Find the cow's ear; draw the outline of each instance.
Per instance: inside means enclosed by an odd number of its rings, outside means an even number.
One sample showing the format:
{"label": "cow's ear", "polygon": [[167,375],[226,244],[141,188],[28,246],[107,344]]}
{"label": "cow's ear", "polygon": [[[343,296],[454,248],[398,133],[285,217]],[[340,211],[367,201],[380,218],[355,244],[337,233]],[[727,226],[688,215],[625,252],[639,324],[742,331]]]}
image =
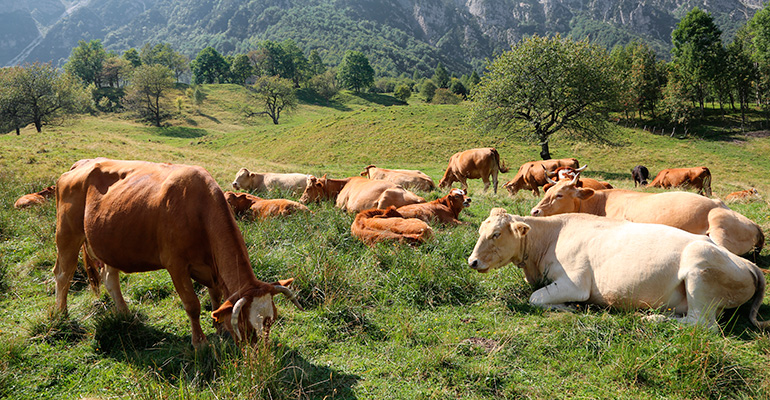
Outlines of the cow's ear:
{"label": "cow's ear", "polygon": [[591,197],[595,194],[595,190],[588,188],[581,188],[579,189],[578,190],[577,197],[582,200],[585,200]]}
{"label": "cow's ear", "polygon": [[511,223],[511,228],[515,235],[519,237],[523,237],[527,234],[530,229],[530,226],[525,223],[517,221],[515,221]]}
{"label": "cow's ear", "polygon": [[217,310],[213,311],[211,315],[217,323],[223,323],[227,317],[225,316],[232,313],[233,305],[230,300],[226,300]]}
{"label": "cow's ear", "polygon": [[507,211],[503,208],[492,208],[490,212],[490,216],[496,216],[503,215],[507,214]]}

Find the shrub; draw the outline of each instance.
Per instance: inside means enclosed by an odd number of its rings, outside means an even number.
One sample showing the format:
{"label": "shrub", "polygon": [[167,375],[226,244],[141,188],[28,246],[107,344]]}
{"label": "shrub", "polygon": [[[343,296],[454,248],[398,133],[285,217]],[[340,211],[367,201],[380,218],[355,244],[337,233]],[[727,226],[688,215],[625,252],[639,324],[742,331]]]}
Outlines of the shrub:
{"label": "shrub", "polygon": [[451,93],[449,89],[436,89],[435,93],[431,102],[435,104],[458,104],[462,102],[462,98],[455,94]]}

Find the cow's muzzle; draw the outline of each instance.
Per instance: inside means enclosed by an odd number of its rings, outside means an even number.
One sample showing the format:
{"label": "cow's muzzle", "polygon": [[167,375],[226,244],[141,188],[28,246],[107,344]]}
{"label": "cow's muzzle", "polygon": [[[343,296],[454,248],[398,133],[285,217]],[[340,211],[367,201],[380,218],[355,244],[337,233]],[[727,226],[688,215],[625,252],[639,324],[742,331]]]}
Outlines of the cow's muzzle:
{"label": "cow's muzzle", "polygon": [[233,182],[232,185],[232,186],[235,190],[239,190],[239,186],[237,182]]}
{"label": "cow's muzzle", "polygon": [[542,214],[542,210],[537,208],[533,208],[531,211],[531,215],[535,217],[540,216]]}
{"label": "cow's muzzle", "polygon": [[483,266],[479,261],[478,259],[472,259],[474,260],[469,260],[469,267],[481,273],[486,273],[488,270],[488,268]]}

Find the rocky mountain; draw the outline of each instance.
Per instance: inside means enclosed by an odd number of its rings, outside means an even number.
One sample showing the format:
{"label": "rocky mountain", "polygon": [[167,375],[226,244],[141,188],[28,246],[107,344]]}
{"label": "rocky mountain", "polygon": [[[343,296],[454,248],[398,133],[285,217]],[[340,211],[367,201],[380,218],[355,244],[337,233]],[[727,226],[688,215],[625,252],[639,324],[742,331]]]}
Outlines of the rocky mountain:
{"label": "rocky mountain", "polygon": [[101,39],[107,49],[119,52],[148,43],[166,42],[191,57],[210,44],[223,53],[248,52],[264,39],[280,41],[292,39],[304,50],[317,49],[326,63],[333,65],[340,61],[346,50],[359,50],[367,54],[378,73],[394,74],[432,71],[438,61],[443,62],[452,72],[465,73],[472,69],[481,70],[485,61],[527,35],[563,34],[578,38],[585,37],[608,48],[635,40],[649,42],[663,58],[668,56],[671,32],[682,17],[695,6],[710,12],[724,33],[723,39],[728,42],[737,30],[763,5],[761,0],[227,0],[0,0],[0,66],[35,61],[63,63],[79,40]]}

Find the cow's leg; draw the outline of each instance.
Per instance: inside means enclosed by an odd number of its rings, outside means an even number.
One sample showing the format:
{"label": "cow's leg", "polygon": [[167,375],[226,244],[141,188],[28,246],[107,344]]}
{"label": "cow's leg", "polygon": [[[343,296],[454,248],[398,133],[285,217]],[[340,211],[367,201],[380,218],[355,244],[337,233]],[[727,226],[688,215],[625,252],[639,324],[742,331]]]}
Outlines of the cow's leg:
{"label": "cow's leg", "polygon": [[463,176],[459,176],[458,179],[461,185],[461,188],[466,192],[464,193],[468,193],[468,188],[467,179]]}
{"label": "cow's leg", "polygon": [[550,284],[537,290],[530,296],[530,304],[543,308],[564,310],[569,309],[564,303],[571,302],[580,302],[588,300],[590,296],[590,285],[578,283],[577,284],[564,275],[555,280]]}
{"label": "cow's leg", "polygon": [[489,176],[482,176],[481,178],[484,184],[484,192],[488,192],[488,191],[490,184]]}
{"label": "cow's leg", "polygon": [[84,235],[66,231],[57,225],[56,243],[57,249],[57,256],[53,272],[55,283],[55,288],[56,306],[57,310],[62,312],[67,313],[67,296],[77,265],[78,256],[85,239]]}
{"label": "cow's leg", "polygon": [[171,277],[176,290],[178,293],[190,320],[192,337],[192,343],[195,347],[199,347],[207,342],[207,340],[202,330],[200,323],[200,310],[201,312],[200,302],[194,290],[190,273],[190,268],[185,263],[177,263],[166,267]]}
{"label": "cow's leg", "polygon": [[496,170],[495,169],[492,173],[493,189],[495,194],[497,193],[498,183],[498,171]]}
{"label": "cow's leg", "polygon": [[121,313],[127,313],[130,312],[122,294],[119,279],[119,270],[116,269],[105,264],[101,272],[105,288],[112,298],[118,312]]}

